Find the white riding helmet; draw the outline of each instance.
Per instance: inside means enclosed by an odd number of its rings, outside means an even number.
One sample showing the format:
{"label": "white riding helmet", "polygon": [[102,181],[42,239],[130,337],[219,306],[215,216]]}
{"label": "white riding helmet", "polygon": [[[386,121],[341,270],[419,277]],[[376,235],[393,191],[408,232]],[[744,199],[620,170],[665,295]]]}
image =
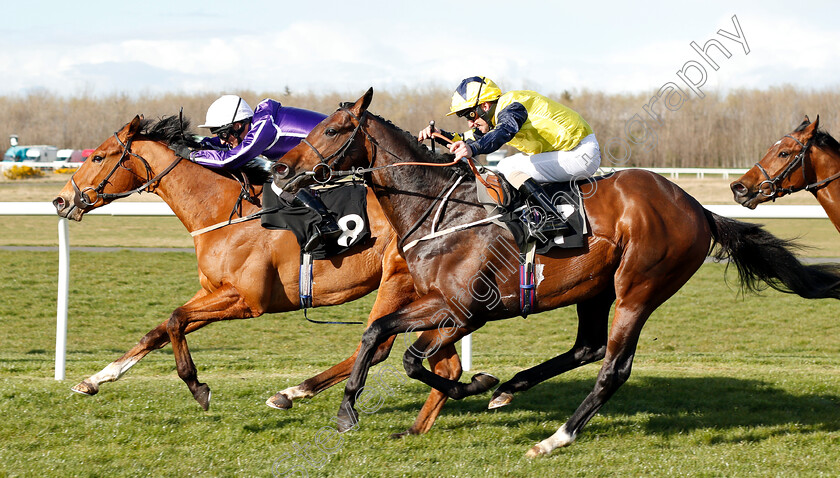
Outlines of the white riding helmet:
{"label": "white riding helmet", "polygon": [[213,102],[207,110],[205,123],[197,127],[215,129],[249,118],[253,117],[254,113],[250,106],[240,97],[236,95],[224,95]]}

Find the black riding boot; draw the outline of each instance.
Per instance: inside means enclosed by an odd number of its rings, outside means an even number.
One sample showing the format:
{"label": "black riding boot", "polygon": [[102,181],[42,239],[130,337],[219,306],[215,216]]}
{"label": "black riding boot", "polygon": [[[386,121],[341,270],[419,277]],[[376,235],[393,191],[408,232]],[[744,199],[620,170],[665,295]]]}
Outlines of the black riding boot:
{"label": "black riding boot", "polygon": [[303,247],[305,252],[309,252],[314,249],[326,239],[340,234],[341,230],[335,219],[318,196],[306,189],[300,189],[295,196],[296,202],[305,206],[311,209],[320,215],[321,220],[315,227],[315,232]]}
{"label": "black riding boot", "polygon": [[532,199],[539,207],[542,211],[529,210],[527,216],[527,223],[530,235],[537,236],[552,237],[558,235],[562,235],[572,231],[568,223],[557,210],[541,186],[534,179],[528,179],[520,186],[519,191],[525,195],[527,199]]}

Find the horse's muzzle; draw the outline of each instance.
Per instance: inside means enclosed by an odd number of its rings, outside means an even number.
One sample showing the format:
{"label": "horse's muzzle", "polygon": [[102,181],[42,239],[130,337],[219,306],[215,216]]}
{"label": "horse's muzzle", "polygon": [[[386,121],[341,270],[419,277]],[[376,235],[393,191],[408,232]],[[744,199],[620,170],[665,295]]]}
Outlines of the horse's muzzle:
{"label": "horse's muzzle", "polygon": [[80,222],[84,211],[73,204],[73,202],[62,196],[57,196],[52,202],[52,203],[56,209],[57,216],[70,219]]}
{"label": "horse's muzzle", "polygon": [[757,192],[751,192],[748,187],[739,181],[731,182],[730,188],[733,192],[734,200],[741,205],[750,209],[755,209],[758,203],[756,200],[757,196]]}

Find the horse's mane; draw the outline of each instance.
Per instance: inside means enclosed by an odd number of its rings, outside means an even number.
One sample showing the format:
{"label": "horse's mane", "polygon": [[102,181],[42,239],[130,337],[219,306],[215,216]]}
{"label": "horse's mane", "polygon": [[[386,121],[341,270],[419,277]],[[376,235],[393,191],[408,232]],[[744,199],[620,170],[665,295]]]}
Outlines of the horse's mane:
{"label": "horse's mane", "polygon": [[[454,155],[450,153],[434,153],[423,144],[417,140],[416,136],[400,128],[390,121],[368,111],[367,114],[397,134],[402,136],[411,151],[416,157],[417,161],[433,163],[449,163],[454,159]],[[427,170],[437,172],[448,178],[453,170],[458,170],[462,173],[472,175],[472,170],[464,163],[462,162],[449,168],[427,168]],[[440,149],[445,150],[445,147],[441,146]],[[352,102],[348,105],[352,106]]]}
{"label": "horse's mane", "polygon": [[[836,152],[840,153],[840,143],[827,132],[821,129],[814,132],[813,140],[815,145],[822,148],[831,149]],[[801,132],[812,123],[803,122],[800,126],[795,129],[794,132]]]}
{"label": "horse's mane", "polygon": [[[157,119],[141,119],[140,134],[152,141],[160,142],[172,149],[179,146],[184,146],[195,148],[200,145],[195,139],[197,134],[190,130],[191,121],[178,115],[164,116]],[[248,163],[238,169],[247,175],[253,184],[258,185],[271,181],[271,173],[255,164]],[[229,179],[230,173],[222,169],[212,168],[206,168]]]}
{"label": "horse's mane", "polygon": [[153,141],[161,142],[167,145],[172,145],[186,142],[186,137],[191,137],[195,134],[189,130],[191,123],[188,118],[184,118],[182,123],[180,116],[164,116],[157,119],[141,119],[140,134]]}

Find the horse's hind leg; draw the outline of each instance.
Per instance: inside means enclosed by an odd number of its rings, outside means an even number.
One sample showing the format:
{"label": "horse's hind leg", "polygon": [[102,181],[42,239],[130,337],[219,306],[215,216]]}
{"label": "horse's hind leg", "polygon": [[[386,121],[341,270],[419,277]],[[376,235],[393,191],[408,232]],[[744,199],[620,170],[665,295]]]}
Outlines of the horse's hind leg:
{"label": "horse's hind leg", "polygon": [[[358,354],[361,345],[359,345],[351,356],[317,375],[308,379],[296,386],[287,388],[278,392],[266,401],[267,406],[277,409],[292,409],[294,399],[310,398],[344,380],[349,376]],[[387,359],[396,336],[392,336],[377,348],[371,366]]]}
{"label": "horse's hind leg", "polygon": [[[570,445],[581,430],[605,403],[629,378],[638,340],[643,326],[653,311],[681,288],[703,263],[709,243],[698,239],[699,233],[682,243],[690,245],[683,250],[671,250],[667,255],[645,254],[642,249],[654,250],[654,246],[647,244],[627,249],[624,254],[625,258],[615,275],[615,288],[617,299],[614,318],[610,327],[605,357],[594,388],[572,415],[552,436],[538,443],[528,451],[527,456],[534,457],[551,453],[555,448]],[[649,237],[666,237],[664,233]]]}
{"label": "horse's hind leg", "polygon": [[[116,381],[150,352],[161,348],[170,342],[166,329],[166,322],[163,322],[149,332],[133,347],[121,357],[108,365],[98,372],[72,387],[72,391],[86,395],[94,395],[99,392],[99,387],[103,383]],[[186,329],[185,335],[208,324],[210,322],[192,322]]]}
{"label": "horse's hind leg", "polygon": [[630,376],[633,359],[641,328],[653,309],[637,311],[645,305],[635,303],[630,307],[619,301],[610,334],[605,357],[594,388],[564,425],[551,436],[533,446],[526,455],[531,458],[551,453],[555,448],[567,446],[573,442],[580,431],[605,403]]}
{"label": "horse's hind leg", "polygon": [[606,351],[609,315],[610,307],[615,299],[613,288],[609,289],[595,298],[577,304],[577,311],[579,323],[576,341],[570,350],[539,365],[517,373],[512,379],[504,383],[497,388],[488,406],[489,410],[507,405],[512,402],[514,393],[527,390],[537,384],[563,373],[586,364],[600,360],[605,356]]}

